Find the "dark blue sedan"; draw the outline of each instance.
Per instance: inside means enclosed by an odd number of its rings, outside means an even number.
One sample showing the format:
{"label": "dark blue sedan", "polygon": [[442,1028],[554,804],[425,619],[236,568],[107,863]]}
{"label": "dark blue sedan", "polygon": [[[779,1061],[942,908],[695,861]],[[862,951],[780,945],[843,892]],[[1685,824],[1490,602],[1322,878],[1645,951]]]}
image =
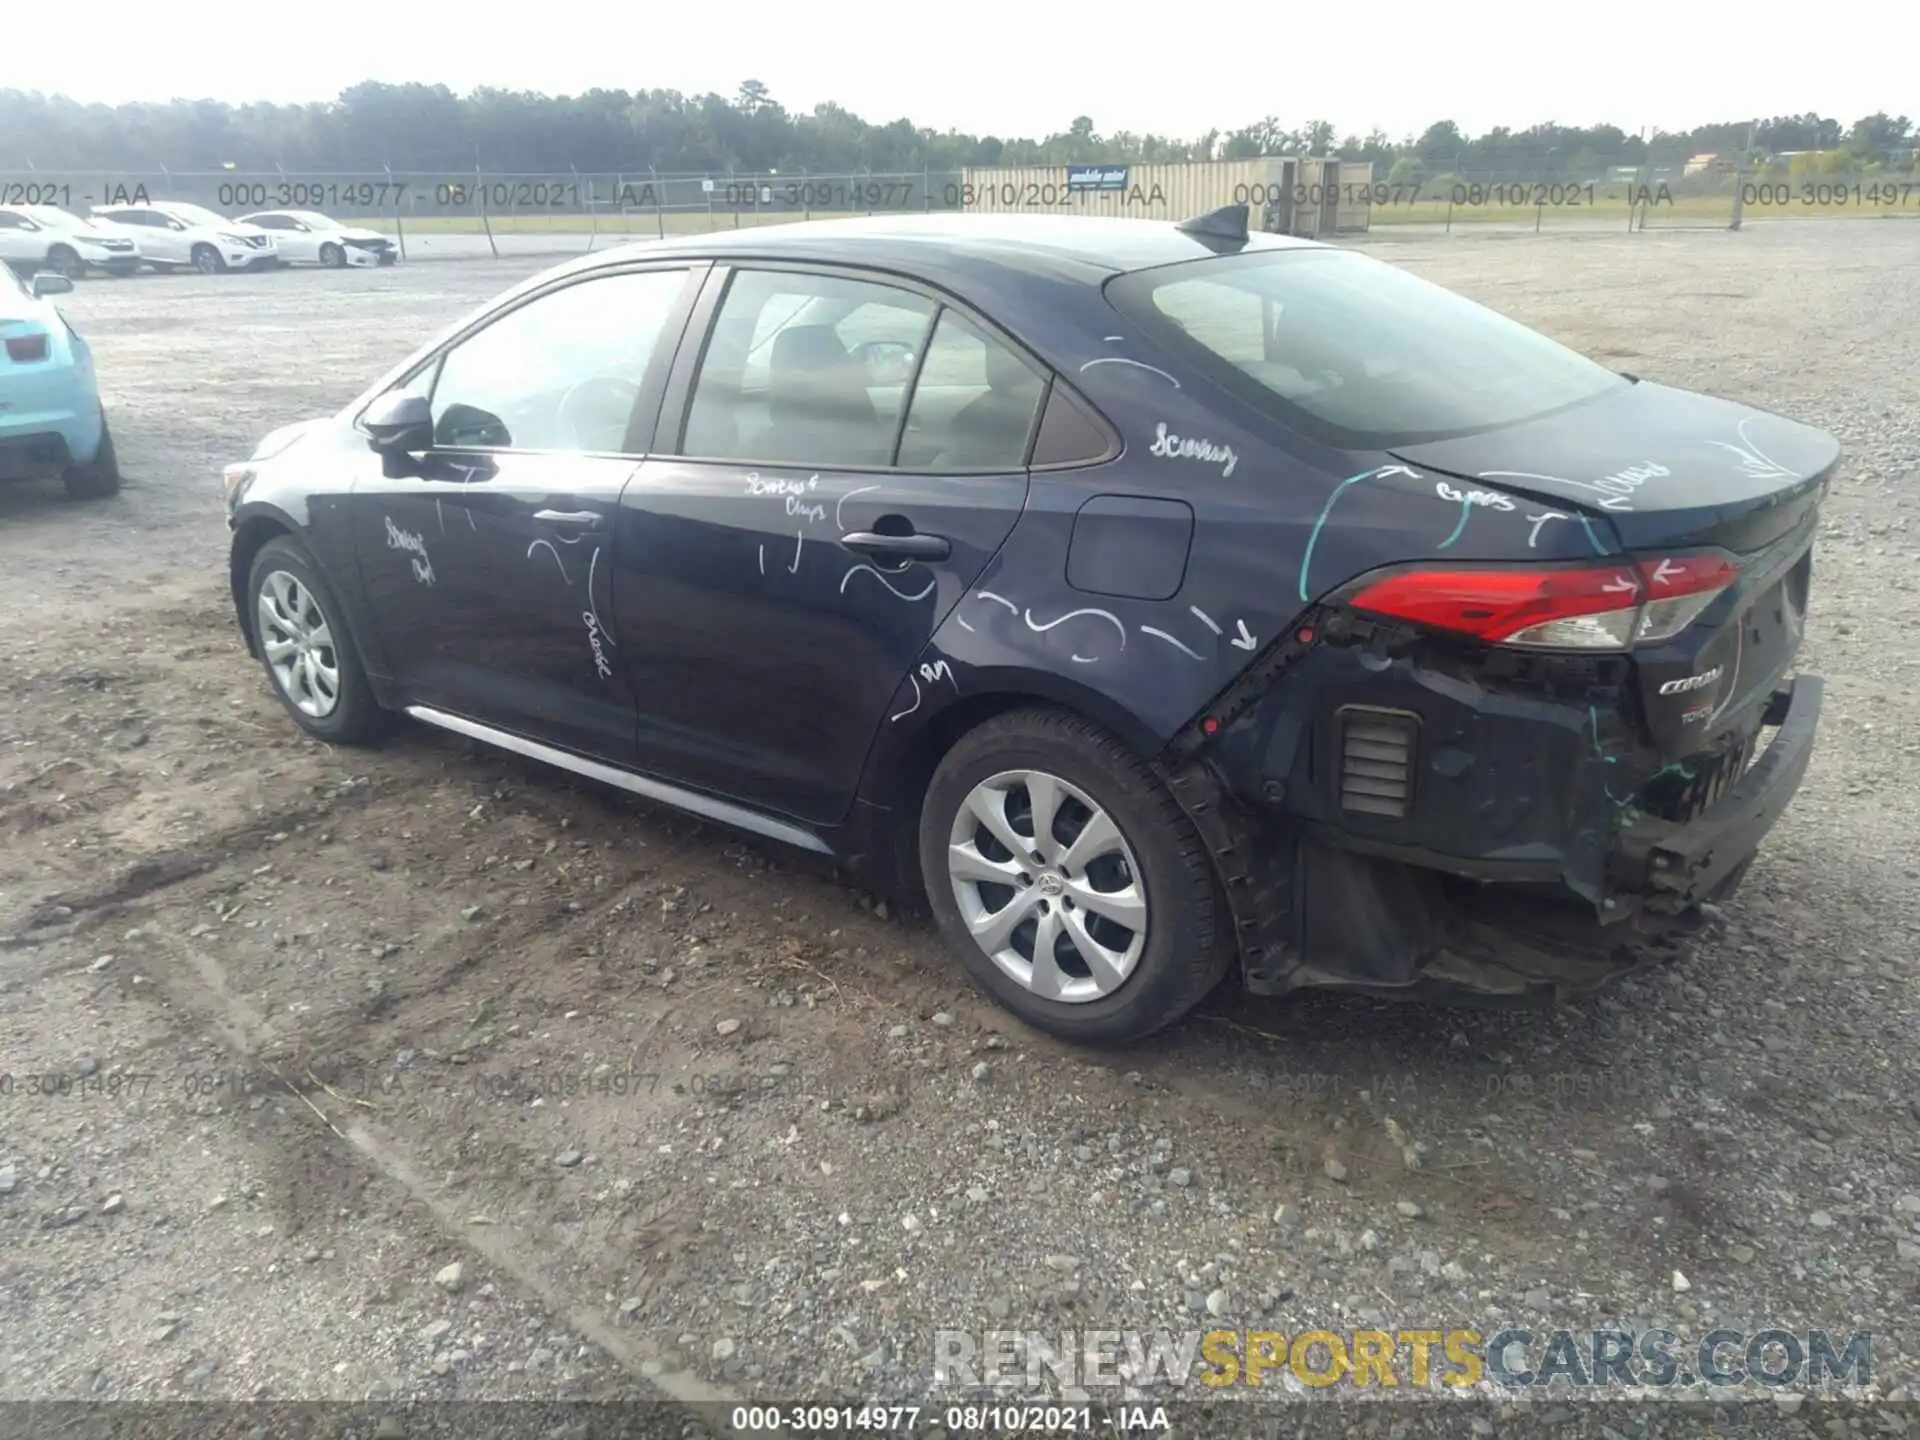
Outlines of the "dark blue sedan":
{"label": "dark blue sedan", "polygon": [[645,243],[571,262],[522,284],[423,347],[335,416],[279,429],[227,475],[232,587],[243,636],[297,724],[329,742],[367,742],[400,713],[827,858],[874,888],[925,901],[971,976],[1029,1023],[1070,1038],[1122,1042],[1179,1018],[1235,967],[1256,994],[1330,985],[1404,997],[1542,997],[1590,987],[1654,954],[1736,886],[1805,772],[1821,700],[1818,680],[1789,677],[1805,614],[1818,509],[1840,453],[1827,434],[1762,411],[1617,374],[1495,313],[1356,252],[1249,231],[1241,208],[1176,224],[1055,217],[924,216],[791,225]]}

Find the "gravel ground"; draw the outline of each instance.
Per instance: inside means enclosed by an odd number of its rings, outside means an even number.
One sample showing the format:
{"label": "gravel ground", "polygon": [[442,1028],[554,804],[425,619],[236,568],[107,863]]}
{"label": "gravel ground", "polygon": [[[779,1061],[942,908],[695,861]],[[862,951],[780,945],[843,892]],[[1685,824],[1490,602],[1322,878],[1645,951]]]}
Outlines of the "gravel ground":
{"label": "gravel ground", "polygon": [[[1194,1019],[1139,1050],[1091,1054],[1034,1034],[971,994],[932,934],[748,841],[418,729],[373,752],[334,752],[301,739],[238,644],[227,597],[217,470],[272,425],[335,407],[434,328],[526,273],[527,261],[83,285],[68,308],[95,346],[128,482],[118,500],[79,508],[49,489],[0,491],[0,1096],[0,1399],[321,1400],[926,1397],[936,1330],[1451,1328],[1873,1331],[1873,1389],[1900,1399],[1920,1374],[1920,1070],[1914,1059],[1920,866],[1912,842],[1920,741],[1920,539],[1904,506],[1920,467],[1920,228],[1811,222],[1725,233],[1399,239],[1380,253],[1645,377],[1753,400],[1831,429],[1851,457],[1826,511],[1803,667],[1829,677],[1827,721],[1806,785],[1741,892],[1684,960],[1569,1010],[1521,1014],[1217,993]],[[1706,1421],[1648,1404],[1570,1420],[1554,1433],[1690,1433]],[[1428,1404],[1391,1421],[1513,1433],[1561,1414]],[[1820,1435],[1847,1417],[1775,1404],[1767,1429]],[[1187,1435],[1226,1433],[1227,1420],[1181,1418]]]}

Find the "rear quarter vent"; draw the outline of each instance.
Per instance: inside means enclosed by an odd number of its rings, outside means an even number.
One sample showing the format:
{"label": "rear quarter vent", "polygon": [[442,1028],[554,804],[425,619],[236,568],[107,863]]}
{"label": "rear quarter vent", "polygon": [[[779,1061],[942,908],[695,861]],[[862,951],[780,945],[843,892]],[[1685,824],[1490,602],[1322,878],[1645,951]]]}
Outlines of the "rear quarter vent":
{"label": "rear quarter vent", "polygon": [[1411,813],[1414,801],[1414,781],[1419,747],[1420,717],[1412,712],[1364,706],[1347,706],[1336,712],[1340,739],[1338,798],[1340,811],[1406,819]]}

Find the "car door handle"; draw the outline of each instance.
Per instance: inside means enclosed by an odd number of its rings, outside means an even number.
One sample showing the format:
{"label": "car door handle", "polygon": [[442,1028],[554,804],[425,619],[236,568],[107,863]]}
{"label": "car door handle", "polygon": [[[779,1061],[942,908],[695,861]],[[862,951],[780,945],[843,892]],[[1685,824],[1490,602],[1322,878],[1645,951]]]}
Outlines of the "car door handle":
{"label": "car door handle", "polygon": [[951,543],[944,537],[922,534],[891,535],[872,532],[853,532],[843,536],[841,542],[848,549],[864,554],[924,560],[944,560],[951,555]]}
{"label": "car door handle", "polygon": [[604,517],[597,511],[560,511],[543,509],[534,513],[533,519],[541,522],[565,526],[600,530],[604,525]]}

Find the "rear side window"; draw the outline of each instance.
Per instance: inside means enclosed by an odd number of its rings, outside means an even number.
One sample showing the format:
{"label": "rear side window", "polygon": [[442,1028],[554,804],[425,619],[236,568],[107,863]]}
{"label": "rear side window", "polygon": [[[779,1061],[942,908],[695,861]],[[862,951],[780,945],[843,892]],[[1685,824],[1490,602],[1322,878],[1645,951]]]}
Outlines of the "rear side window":
{"label": "rear side window", "polygon": [[1107,294],[1117,306],[1218,382],[1318,438],[1346,449],[1379,449],[1464,435],[1520,423],[1589,400],[1629,381],[1519,323],[1391,265],[1344,250],[1254,251],[1136,272],[1111,283]]}
{"label": "rear side window", "polygon": [[925,343],[937,307],[925,298],[890,286],[820,274],[743,270],[732,277],[700,365],[687,421],[683,452],[692,457],[811,466],[874,468],[889,465],[917,353]]}
{"label": "rear side window", "polygon": [[902,468],[949,471],[1017,469],[1024,466],[1036,415],[1046,387],[1044,379],[1010,349],[949,308],[942,311],[916,382],[898,462]]}
{"label": "rear side window", "polygon": [[1031,460],[1032,466],[1039,467],[1096,463],[1108,457],[1113,448],[1108,435],[1084,408],[1063,387],[1056,385],[1050,394]]}

